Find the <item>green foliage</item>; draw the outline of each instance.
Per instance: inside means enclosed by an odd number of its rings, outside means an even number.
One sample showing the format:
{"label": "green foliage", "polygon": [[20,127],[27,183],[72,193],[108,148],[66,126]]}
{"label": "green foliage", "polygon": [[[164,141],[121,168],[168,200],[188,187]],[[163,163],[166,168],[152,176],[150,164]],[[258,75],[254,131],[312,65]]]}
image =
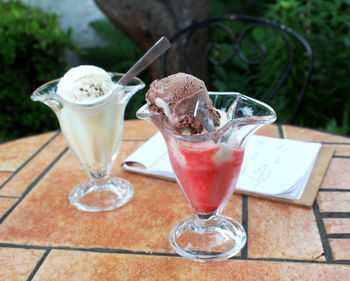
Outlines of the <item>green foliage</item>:
{"label": "green foliage", "polygon": [[[350,80],[348,79],[350,72],[349,62],[350,58],[350,1],[346,0],[327,1],[309,0],[302,1],[292,0],[278,0],[271,4],[265,5],[264,13],[260,16],[283,24],[303,36],[310,43],[314,56],[313,71],[297,121],[299,125],[321,129],[342,134],[350,134]],[[267,51],[266,56],[261,64],[257,66],[247,66],[236,56],[230,64],[223,67],[215,66],[211,72],[213,89],[221,91],[238,91],[260,98],[265,96],[279,79],[287,64],[288,60],[285,43],[279,35],[273,31],[268,31],[264,28],[257,28],[245,38],[240,50],[245,50],[243,55],[252,60],[259,58],[259,49],[253,49],[254,44],[264,44]],[[305,52],[296,40],[291,42],[296,49],[295,61],[289,78],[271,102],[278,114],[278,121],[284,123],[289,121],[295,104],[297,100],[297,95],[300,91],[307,66]],[[211,40],[215,42],[222,41],[222,49],[216,58],[221,61],[230,56],[229,40],[225,36],[225,32],[217,30],[211,34]],[[231,26],[234,31],[240,31],[242,27],[236,24]]]}
{"label": "green foliage", "polygon": [[[212,42],[222,42],[220,52],[212,52],[211,57],[218,61],[229,61],[222,66],[214,66],[211,71],[212,86],[213,90],[222,91],[237,91],[261,100],[267,99],[270,93],[281,78],[288,64],[288,55],[285,44],[283,40],[276,31],[265,27],[258,27],[247,33],[240,46],[240,49],[233,52],[232,43],[225,31],[221,30],[216,30],[211,35]],[[274,96],[270,103],[279,115],[279,122],[285,123],[289,121],[293,112],[291,110],[297,99],[296,95],[289,95],[281,89],[276,96]],[[301,86],[300,74],[302,74],[304,69],[298,69],[305,67],[302,60],[301,65],[297,64],[292,73],[288,83],[292,80],[296,80],[294,87],[300,92]],[[243,29],[248,27],[241,23],[226,23],[233,31],[237,37]],[[242,57],[252,62],[256,62],[256,64],[248,64],[243,61]],[[233,54],[233,60],[229,60]],[[260,59],[263,62],[259,63]]]}
{"label": "green foliage", "polygon": [[41,104],[32,102],[29,96],[35,88],[48,81],[61,76],[64,72],[66,50],[72,46],[69,35],[63,34],[59,27],[56,15],[44,13],[38,9],[28,7],[16,1],[10,1],[6,2],[0,1],[0,64],[3,70],[0,76],[0,142],[11,139],[58,128],[58,124],[52,111]]}
{"label": "green foliage", "polygon": [[[82,50],[81,58],[84,63],[96,65],[103,68],[107,71],[124,73],[130,69],[130,68],[143,54],[139,47],[124,34],[117,29],[107,20],[97,20],[90,24],[97,34],[102,38],[105,43],[105,46],[89,48]],[[145,95],[146,89],[143,89],[135,94],[128,103],[125,113],[125,119],[135,119],[138,108],[145,103]],[[148,86],[151,81],[149,74],[146,70],[137,77],[140,77]]]}
{"label": "green foliage", "polygon": [[[228,61],[222,66],[213,66],[210,71],[212,83],[210,89],[220,91],[238,91],[253,97],[265,100],[281,78],[288,64],[288,52],[284,40],[275,30],[264,27],[257,27],[246,33],[241,43],[239,50],[233,50],[231,37],[227,32],[220,28],[216,28],[212,30],[210,41],[220,44],[220,50],[214,50],[210,53],[210,57],[218,61],[223,62]],[[292,116],[293,109],[297,99],[296,95],[291,95],[282,89],[271,101],[270,103],[278,114],[278,121],[282,123],[288,123]],[[249,5],[250,0],[240,4],[243,8],[231,12],[238,14],[254,15],[260,17],[267,7],[266,1],[261,1],[253,5]],[[303,56],[297,62],[293,69],[287,84],[292,84],[294,88],[299,92],[302,86],[302,81],[299,76],[303,74],[305,67],[305,57]],[[233,32],[236,39],[241,32],[247,28],[249,24],[240,21],[230,22],[225,23]],[[218,10],[217,6],[223,3],[224,0],[216,1],[212,0],[212,7]],[[252,62],[262,60],[262,63],[252,64],[248,64],[243,61],[242,56],[247,60]],[[230,13],[223,13],[220,15],[225,15]]]}
{"label": "green foliage", "polygon": [[[213,17],[233,13],[241,13],[268,18],[291,28],[309,41],[314,53],[314,68],[301,109],[297,124],[341,134],[350,134],[350,82],[348,78],[350,71],[348,63],[350,59],[350,0],[321,1],[315,0],[284,0],[252,1],[209,0]],[[51,110],[40,103],[30,101],[30,95],[35,88],[46,82],[63,75],[65,71],[65,55],[67,50],[73,48],[69,34],[64,34],[60,29],[55,15],[44,13],[37,9],[28,7],[16,1],[0,1],[0,64],[4,70],[0,78],[0,142],[7,140],[58,128],[57,120]],[[283,51],[286,47],[284,41],[273,31],[257,28],[247,36],[242,44],[243,55],[252,61],[261,58],[261,50],[251,48],[258,43],[263,43],[267,51],[264,61],[258,66],[248,66],[236,55],[229,65],[212,67],[210,90],[229,91],[239,91],[254,97],[263,98],[272,88],[285,68],[288,57]],[[83,64],[92,64],[100,66],[108,71],[126,72],[144,53],[125,35],[119,31],[107,20],[99,20],[90,24],[105,44],[101,47],[79,50]],[[306,60],[302,50],[298,43],[293,41],[293,45],[297,46],[302,55],[297,57],[291,75],[273,100],[272,106],[276,109],[280,122],[288,122],[302,84]],[[212,42],[222,42],[220,53],[212,49],[211,56],[220,61],[229,58],[232,50],[225,32],[216,29],[211,35]],[[125,115],[125,119],[134,119],[136,110],[144,103],[145,89],[134,96],[129,103]],[[149,73],[145,71],[140,74],[140,78],[148,85],[152,82]],[[242,25],[232,24],[232,29],[237,32],[242,29]]]}
{"label": "green foliage", "polygon": [[[350,134],[350,80],[348,79],[350,72],[349,62],[350,60],[350,1],[346,0],[323,1],[313,0],[302,1],[290,0],[281,0],[273,4],[268,6],[266,17],[282,23],[302,35],[310,44],[314,54],[314,62],[313,73],[303,102],[302,113],[299,120],[299,124],[322,129],[329,130],[335,133]],[[292,93],[294,90],[293,84],[288,84],[287,92]]]}
{"label": "green foliage", "polygon": [[259,16],[266,5],[264,4],[274,2],[274,0],[218,0],[209,0],[211,11],[211,16],[213,17],[231,14],[246,14],[251,16],[255,15]]}

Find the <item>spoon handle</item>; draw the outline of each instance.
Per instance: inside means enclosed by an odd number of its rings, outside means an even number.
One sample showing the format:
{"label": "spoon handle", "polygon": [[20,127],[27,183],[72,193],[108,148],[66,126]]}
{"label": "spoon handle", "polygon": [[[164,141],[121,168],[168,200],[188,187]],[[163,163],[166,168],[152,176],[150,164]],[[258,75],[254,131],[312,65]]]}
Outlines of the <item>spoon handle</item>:
{"label": "spoon handle", "polygon": [[197,101],[194,113],[194,117],[198,119],[201,122],[205,129],[207,129],[208,132],[212,132],[215,131],[215,128],[213,120],[206,105],[204,101],[200,96]]}
{"label": "spoon handle", "polygon": [[135,77],[149,65],[162,54],[171,47],[171,44],[167,38],[163,36],[131,67],[128,71],[117,83],[124,86],[125,85],[129,82]]}

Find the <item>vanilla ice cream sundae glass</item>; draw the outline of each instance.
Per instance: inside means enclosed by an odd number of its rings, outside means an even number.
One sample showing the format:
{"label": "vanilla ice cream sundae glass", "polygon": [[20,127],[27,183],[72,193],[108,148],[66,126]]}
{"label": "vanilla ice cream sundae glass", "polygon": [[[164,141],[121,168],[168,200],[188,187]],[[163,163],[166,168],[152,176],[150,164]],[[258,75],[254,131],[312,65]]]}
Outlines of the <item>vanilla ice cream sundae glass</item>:
{"label": "vanilla ice cream sundae glass", "polygon": [[109,176],[112,167],[116,159],[122,136],[124,116],[124,110],[130,98],[139,90],[145,86],[143,82],[137,78],[132,79],[125,87],[117,83],[123,74],[109,73],[98,67],[87,65],[71,68],[62,78],[47,83],[35,90],[31,97],[35,101],[39,101],[49,106],[56,113],[61,129],[70,149],[81,166],[89,174],[90,180],[75,187],[69,195],[70,202],[76,207],[81,210],[94,212],[114,209],[123,205],[130,200],[133,194],[133,186],[126,180]]}
{"label": "vanilla ice cream sundae glass", "polygon": [[154,81],[146,95],[147,104],[140,108],[136,114],[138,118],[147,120],[154,124],[162,134],[166,142],[169,156],[177,181],[184,196],[187,200],[195,215],[185,219],[174,226],[169,235],[170,244],[177,253],[186,258],[200,262],[218,261],[226,259],[240,252],[246,241],[246,232],[240,223],[228,217],[220,215],[233,193],[238,179],[248,138],[259,128],[276,120],[276,114],[272,108],[261,102],[244,95],[233,92],[208,92],[203,82],[190,75],[179,73],[160,80]]}

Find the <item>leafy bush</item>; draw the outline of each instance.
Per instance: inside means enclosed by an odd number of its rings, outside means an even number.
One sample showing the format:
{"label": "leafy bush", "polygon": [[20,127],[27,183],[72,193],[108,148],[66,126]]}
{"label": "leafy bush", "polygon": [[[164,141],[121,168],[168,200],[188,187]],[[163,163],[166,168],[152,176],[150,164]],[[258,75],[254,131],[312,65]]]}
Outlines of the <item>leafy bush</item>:
{"label": "leafy bush", "polygon": [[[270,93],[282,77],[288,64],[288,52],[283,39],[275,30],[263,26],[254,28],[244,36],[240,46],[239,52],[233,49],[232,41],[226,31],[219,28],[213,29],[210,41],[220,44],[221,49],[218,53],[214,48],[213,52],[209,53],[211,58],[219,62],[223,62],[228,61],[222,66],[211,66],[211,88],[218,91],[237,91],[261,100],[267,99]],[[277,112],[279,122],[284,123],[290,122],[293,113],[294,105],[297,101],[297,95],[301,89],[303,80],[301,79],[305,72],[305,57],[301,49],[298,53],[302,54],[301,58],[297,58],[287,82],[269,102]],[[225,23],[234,33],[236,37],[251,24],[238,21]],[[257,62],[261,59],[261,63],[253,64],[249,64],[243,61],[240,54],[251,62]],[[294,91],[289,93],[286,89],[290,83],[293,87]],[[264,45],[265,51],[259,47],[259,44]]]}
{"label": "leafy bush", "polygon": [[[265,17],[279,22],[291,28],[303,36],[310,44],[314,54],[314,64],[313,73],[304,99],[301,117],[299,123],[306,126],[315,127],[331,131],[335,133],[350,134],[350,80],[348,79],[350,72],[349,64],[350,58],[350,0],[344,0],[325,1],[313,0],[307,0],[303,1],[295,0],[278,0],[275,4],[269,5]],[[293,84],[289,84],[286,91],[294,92]]]}
{"label": "leafy bush", "polygon": [[[255,13],[256,9],[250,9],[241,13],[252,14],[278,22],[290,28],[305,38],[309,43],[313,51],[314,59],[313,70],[296,124],[342,134],[350,135],[350,82],[349,78],[350,70],[348,63],[350,59],[350,0],[325,1],[313,0],[277,0],[275,1],[255,1],[260,13]],[[212,67],[211,72],[212,86],[214,90],[226,91],[235,90],[254,96],[264,95],[276,81],[286,65],[287,58],[284,53],[285,45],[284,41],[261,28],[255,30],[246,38],[245,43],[251,46],[255,43],[263,41],[268,51],[265,59],[262,64],[256,67],[246,65],[235,56],[232,62],[222,67],[218,66]],[[279,122],[283,123],[289,121],[296,99],[296,95],[301,89],[306,59],[304,55],[297,57],[290,76],[271,103],[278,113]],[[232,49],[222,31],[217,30],[211,33],[211,41],[227,42],[222,45],[223,50],[216,59],[221,60],[228,57]],[[222,7],[228,5],[227,0],[211,0],[215,17],[231,13],[240,13],[237,9],[226,12]],[[240,30],[240,25],[232,25],[233,30]],[[252,53],[246,54],[250,59],[254,59]],[[292,42],[295,47],[299,48],[298,42]],[[297,53],[303,52],[302,49],[297,49]],[[249,46],[241,49],[249,50]]]}
{"label": "leafy bush", "polygon": [[30,95],[35,88],[48,81],[61,76],[65,70],[65,57],[67,49],[72,47],[72,45],[69,34],[65,34],[60,30],[56,15],[45,13],[38,9],[29,7],[16,1],[0,1],[0,64],[3,70],[0,76],[0,142],[11,139],[33,134],[58,128],[58,124],[53,112],[45,106],[31,101]]}

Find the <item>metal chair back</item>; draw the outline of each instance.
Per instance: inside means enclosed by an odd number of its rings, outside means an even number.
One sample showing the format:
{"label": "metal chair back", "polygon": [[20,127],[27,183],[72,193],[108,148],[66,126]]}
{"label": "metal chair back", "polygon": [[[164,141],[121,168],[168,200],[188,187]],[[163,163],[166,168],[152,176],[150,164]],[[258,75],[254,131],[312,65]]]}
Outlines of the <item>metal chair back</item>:
{"label": "metal chair back", "polygon": [[[311,47],[305,39],[297,33],[285,26],[269,20],[245,15],[228,15],[226,16],[212,18],[190,25],[180,30],[169,39],[172,43],[178,42],[180,55],[180,64],[184,72],[195,75],[192,70],[187,56],[186,51],[190,43],[194,40],[195,36],[201,30],[205,29],[209,30],[214,28],[218,28],[224,31],[228,36],[229,40],[232,45],[232,51],[224,60],[219,61],[211,57],[209,53],[213,51],[220,52],[220,44],[208,41],[206,45],[205,55],[208,65],[215,65],[224,66],[229,63],[237,56],[241,61],[250,66],[258,65],[262,63],[266,57],[267,49],[265,45],[260,43],[254,45],[253,49],[261,53],[260,57],[253,60],[247,58],[242,50],[242,43],[247,36],[256,28],[265,27],[275,31],[277,35],[281,36],[286,44],[286,48],[288,60],[286,65],[278,81],[269,92],[264,94],[263,101],[268,102],[274,97],[281,87],[286,81],[292,70],[293,65],[295,61],[295,50],[294,41],[299,42],[304,51],[304,55],[307,59],[307,65],[304,73],[302,85],[295,104],[289,123],[294,123],[298,113],[311,75],[313,63],[313,55]],[[167,53],[162,56],[161,61],[162,71],[164,76],[168,76]],[[228,25],[229,22],[241,22],[246,24],[243,29],[238,32]],[[200,59],[199,55],[196,59]]]}

